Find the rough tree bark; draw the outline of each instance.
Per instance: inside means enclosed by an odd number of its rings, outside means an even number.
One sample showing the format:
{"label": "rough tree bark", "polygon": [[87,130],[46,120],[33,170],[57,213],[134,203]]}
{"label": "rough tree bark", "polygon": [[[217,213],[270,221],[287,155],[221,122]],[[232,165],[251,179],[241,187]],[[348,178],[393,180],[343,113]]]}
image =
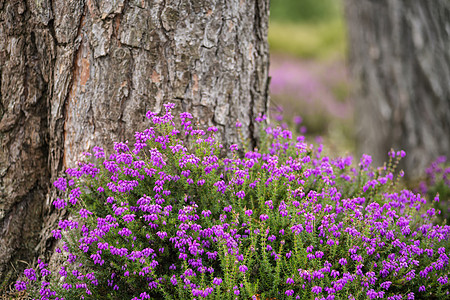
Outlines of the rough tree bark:
{"label": "rough tree bark", "polygon": [[419,176],[430,162],[440,155],[450,156],[450,2],[446,0],[424,1],[394,0],[346,0],[346,7],[348,29],[351,72],[357,80],[356,102],[358,138],[361,152],[372,154],[378,164],[385,162],[389,148],[404,149],[407,153],[403,166],[411,178]]}
{"label": "rough tree bark", "polygon": [[19,261],[30,262],[39,255],[47,255],[53,242],[49,232],[56,224],[59,216],[52,210],[51,203],[54,196],[51,184],[65,168],[73,166],[81,153],[95,145],[111,149],[113,141],[133,140],[134,132],[146,127],[145,111],[160,111],[164,102],[176,102],[178,111],[188,111],[198,118],[200,125],[216,125],[224,142],[228,144],[238,142],[234,124],[237,118],[243,125],[243,134],[255,145],[257,141],[257,128],[253,121],[257,114],[266,112],[268,108],[268,54],[267,33],[269,5],[267,0],[191,0],[0,0],[0,262],[0,283],[15,267],[19,270],[26,266]]}

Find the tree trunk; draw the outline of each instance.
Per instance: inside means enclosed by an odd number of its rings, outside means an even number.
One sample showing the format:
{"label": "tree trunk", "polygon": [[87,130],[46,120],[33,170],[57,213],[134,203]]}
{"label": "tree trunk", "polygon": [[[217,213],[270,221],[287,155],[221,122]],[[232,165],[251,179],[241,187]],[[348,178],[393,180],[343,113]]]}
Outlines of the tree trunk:
{"label": "tree trunk", "polygon": [[49,232],[56,226],[59,217],[50,204],[55,196],[51,183],[68,167],[73,167],[81,153],[97,145],[111,150],[114,141],[133,140],[134,132],[145,128],[148,124],[144,115],[148,109],[159,113],[163,104],[170,101],[177,104],[175,112],[188,111],[197,117],[200,125],[217,127],[225,144],[237,143],[238,138],[234,124],[237,119],[243,124],[243,134],[255,146],[257,142],[257,125],[252,121],[260,113],[266,113],[268,106],[268,55],[267,32],[269,7],[268,0],[243,1],[207,0],[203,1],[167,0],[0,0],[0,146],[0,283],[15,268],[19,270],[25,267],[20,261],[30,262],[38,255],[48,255],[53,241]]}
{"label": "tree trunk", "polygon": [[396,0],[346,0],[346,9],[348,29],[351,72],[357,81],[356,96],[357,125],[360,151],[373,155],[375,162],[379,164],[385,161],[390,148],[406,150],[407,155],[402,166],[410,177],[418,177],[429,163],[440,155],[450,156],[450,2],[446,0],[424,1]]}

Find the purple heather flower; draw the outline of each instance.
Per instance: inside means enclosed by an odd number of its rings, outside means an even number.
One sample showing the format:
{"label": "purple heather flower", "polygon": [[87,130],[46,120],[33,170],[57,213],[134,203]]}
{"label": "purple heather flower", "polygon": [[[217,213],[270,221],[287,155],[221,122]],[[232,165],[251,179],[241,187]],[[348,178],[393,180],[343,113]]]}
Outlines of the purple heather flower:
{"label": "purple heather flower", "polygon": [[211,211],[209,210],[205,210],[207,211],[203,210],[202,213],[202,214],[205,218],[210,216],[211,215]]}
{"label": "purple heather flower", "polygon": [[360,162],[360,167],[363,169],[367,170],[367,167],[371,164],[372,160],[372,157],[369,155],[363,154],[361,159]]}
{"label": "purple heather flower", "polygon": [[382,283],[381,282],[380,287],[381,287],[387,290],[388,290],[390,286],[392,283],[391,281],[386,281]]}
{"label": "purple heather flower", "polygon": [[276,240],[276,236],[274,235],[272,235],[268,237],[268,240],[272,242]]}
{"label": "purple heather flower", "polygon": [[241,199],[243,199],[245,196],[245,192],[243,191],[238,191],[236,194],[237,197]]}
{"label": "purple heather flower", "polygon": [[442,285],[446,284],[448,283],[448,279],[447,274],[446,276],[442,276],[437,279],[438,282]]}
{"label": "purple heather flower", "polygon": [[176,283],[178,283],[175,275],[173,275],[170,280],[171,282],[174,286],[178,284]]}
{"label": "purple heather flower", "polygon": [[131,230],[130,230],[127,228],[122,228],[118,233],[119,235],[124,236],[128,236],[132,234]]}
{"label": "purple heather flower", "polygon": [[397,151],[397,156],[401,158],[404,158],[406,156],[406,152],[403,150],[399,150],[401,151]]}
{"label": "purple heather flower", "polygon": [[366,295],[367,295],[369,299],[374,299],[378,298],[378,293],[373,289],[371,289],[367,291]]}
{"label": "purple heather flower", "polygon": [[335,278],[339,276],[339,271],[333,270],[331,270],[331,274],[330,275]]}
{"label": "purple heather flower", "polygon": [[238,149],[238,145],[237,144],[233,144],[230,146],[230,150],[233,151],[237,151]]}
{"label": "purple heather flower", "polygon": [[247,266],[243,265],[242,264],[239,268],[239,271],[243,273],[244,273],[248,270]]}
{"label": "purple heather flower", "polygon": [[266,214],[261,214],[260,217],[261,221],[265,221],[270,217]]}
{"label": "purple heather flower", "polygon": [[55,239],[60,239],[62,238],[61,231],[62,230],[52,230],[52,234]]}
{"label": "purple heather flower", "polygon": [[35,281],[36,279],[36,274],[34,269],[28,268],[30,269],[25,269],[24,273],[27,278],[32,281]]}
{"label": "purple heather flower", "polygon": [[255,119],[256,122],[262,122],[267,119],[267,116],[260,113]]}
{"label": "purple heather flower", "polygon": [[294,279],[292,278],[287,278],[286,283],[289,284],[294,284]]}
{"label": "purple heather flower", "polygon": [[65,190],[66,192],[67,184],[67,180],[61,177],[59,178],[53,183],[55,187],[64,192]]}
{"label": "purple heather flower", "polygon": [[317,259],[321,259],[323,257],[324,253],[321,251],[316,251],[315,256]]}
{"label": "purple heather flower", "polygon": [[134,221],[134,218],[137,216],[134,214],[127,214],[129,215],[125,215],[121,218],[127,223]]}
{"label": "purple heather flower", "polygon": [[314,293],[318,294],[322,292],[322,288],[319,286],[313,286],[311,291]]}
{"label": "purple heather flower", "polygon": [[220,285],[222,283],[222,279],[220,278],[215,277],[213,280],[213,284],[218,285]]}

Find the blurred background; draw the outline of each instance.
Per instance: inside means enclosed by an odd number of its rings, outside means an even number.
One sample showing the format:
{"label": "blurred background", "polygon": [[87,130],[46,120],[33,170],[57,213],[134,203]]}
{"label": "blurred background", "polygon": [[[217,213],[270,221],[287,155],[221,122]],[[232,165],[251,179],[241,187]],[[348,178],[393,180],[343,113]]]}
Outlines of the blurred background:
{"label": "blurred background", "polygon": [[271,0],[269,29],[271,92],[270,118],[274,121],[279,121],[309,138],[310,142],[319,142],[325,144],[326,154],[332,157],[354,155],[356,163],[362,152],[373,156],[373,167],[383,166],[390,148],[406,150],[407,156],[401,162],[398,170],[405,169],[405,180],[402,185],[424,195],[432,206],[442,212],[438,217],[439,222],[450,221],[450,165],[448,161],[450,146],[450,92],[448,83],[450,79],[450,58],[448,48],[449,34],[443,31],[450,26],[448,2],[438,0],[435,5],[422,1],[409,6],[407,1],[397,1],[395,8],[390,0],[381,5],[375,1],[348,0],[346,14],[344,14],[344,0]]}
{"label": "blurred background", "polygon": [[271,119],[284,117],[283,121],[309,137],[313,138],[320,136],[330,149],[336,154],[354,153],[355,147],[355,141],[353,129],[353,103],[350,97],[351,86],[346,63],[346,31],[342,4],[340,0],[272,0],[270,11],[269,38],[271,61],[270,69],[271,83]]}

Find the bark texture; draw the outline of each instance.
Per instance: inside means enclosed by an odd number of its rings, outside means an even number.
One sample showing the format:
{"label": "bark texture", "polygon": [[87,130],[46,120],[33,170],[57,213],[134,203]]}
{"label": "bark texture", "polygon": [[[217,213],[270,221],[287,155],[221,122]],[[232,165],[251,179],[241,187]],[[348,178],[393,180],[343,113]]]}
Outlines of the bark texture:
{"label": "bark texture", "polygon": [[357,80],[356,98],[357,108],[357,124],[360,152],[372,154],[376,163],[381,164],[386,160],[389,148],[405,150],[407,154],[403,165],[407,175],[413,178],[419,176],[430,162],[440,155],[450,156],[450,2],[446,0],[426,1],[392,0],[346,0],[351,73]]}
{"label": "bark texture", "polygon": [[257,125],[253,123],[254,117],[268,110],[268,55],[267,32],[269,7],[268,0],[191,0],[0,0],[0,262],[0,283],[12,269],[11,264],[21,269],[20,260],[30,262],[38,255],[47,254],[52,244],[51,231],[57,223],[59,215],[52,210],[51,203],[55,195],[51,184],[65,168],[72,167],[83,152],[97,145],[111,150],[114,141],[133,140],[134,131],[145,129],[146,123],[145,113],[149,110],[159,112],[164,102],[176,102],[178,112],[189,111],[197,118],[200,125],[218,127],[223,140],[227,145],[238,141],[234,125],[237,119],[243,124],[243,134],[255,146],[257,142]]}

